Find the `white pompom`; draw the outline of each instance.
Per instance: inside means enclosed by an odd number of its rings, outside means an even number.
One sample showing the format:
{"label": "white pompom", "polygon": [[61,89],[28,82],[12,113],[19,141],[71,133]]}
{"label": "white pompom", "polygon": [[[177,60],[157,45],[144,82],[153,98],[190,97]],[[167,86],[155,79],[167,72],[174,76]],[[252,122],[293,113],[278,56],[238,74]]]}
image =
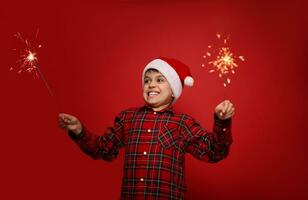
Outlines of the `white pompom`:
{"label": "white pompom", "polygon": [[187,76],[184,80],[184,85],[189,86],[187,87],[192,87],[194,83],[194,79],[190,76]]}

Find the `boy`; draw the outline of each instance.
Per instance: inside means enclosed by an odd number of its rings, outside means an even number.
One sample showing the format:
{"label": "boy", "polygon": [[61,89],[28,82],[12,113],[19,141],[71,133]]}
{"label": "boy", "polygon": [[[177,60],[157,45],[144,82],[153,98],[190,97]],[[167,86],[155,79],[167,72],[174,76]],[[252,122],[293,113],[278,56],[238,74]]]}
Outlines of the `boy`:
{"label": "boy", "polygon": [[121,199],[183,199],[186,189],[184,171],[185,153],[189,153],[199,160],[213,163],[223,159],[228,155],[229,149],[232,142],[231,133],[231,118],[234,114],[234,108],[231,102],[227,101],[222,102],[216,107],[214,117],[214,126],[213,133],[209,133],[204,129],[190,116],[174,111],[172,105],[180,96],[184,85],[193,86],[193,81],[189,69],[186,65],[174,59],[170,59],[161,57],[150,62],[143,71],[142,79],[143,81],[143,94],[145,105],[141,107],[128,109],[121,112],[115,119],[113,128],[108,128],[104,135],[99,136],[89,132],[76,117],[64,113],[59,114],[59,125],[69,132],[70,137],[74,140],[85,153],[96,159],[101,159],[109,161],[117,157],[120,148],[125,147],[124,175],[122,185]]}

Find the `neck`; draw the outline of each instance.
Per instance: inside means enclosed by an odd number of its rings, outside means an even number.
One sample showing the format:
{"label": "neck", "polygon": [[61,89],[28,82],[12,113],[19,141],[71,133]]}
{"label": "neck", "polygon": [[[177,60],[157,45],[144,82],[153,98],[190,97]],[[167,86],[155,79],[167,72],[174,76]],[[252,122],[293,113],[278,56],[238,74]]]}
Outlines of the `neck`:
{"label": "neck", "polygon": [[163,110],[169,106],[171,104],[165,104],[167,105],[163,105],[159,107],[154,108],[156,107],[152,107],[153,110],[155,111],[159,111]]}

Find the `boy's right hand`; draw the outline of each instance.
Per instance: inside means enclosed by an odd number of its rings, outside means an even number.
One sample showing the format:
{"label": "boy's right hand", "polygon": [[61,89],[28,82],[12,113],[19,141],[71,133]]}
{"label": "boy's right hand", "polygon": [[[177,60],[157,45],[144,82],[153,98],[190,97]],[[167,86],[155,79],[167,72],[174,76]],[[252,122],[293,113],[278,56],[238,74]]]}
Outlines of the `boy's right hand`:
{"label": "boy's right hand", "polygon": [[74,116],[68,114],[62,113],[61,112],[58,116],[58,118],[59,126],[63,129],[74,132],[76,135],[80,134],[82,130],[82,125],[80,121]]}

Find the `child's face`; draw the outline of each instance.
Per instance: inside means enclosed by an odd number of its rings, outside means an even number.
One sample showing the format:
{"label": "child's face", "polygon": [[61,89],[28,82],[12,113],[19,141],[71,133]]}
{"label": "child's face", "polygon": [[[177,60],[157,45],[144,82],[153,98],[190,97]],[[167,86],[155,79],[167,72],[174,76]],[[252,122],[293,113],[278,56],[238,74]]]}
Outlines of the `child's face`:
{"label": "child's face", "polygon": [[170,86],[167,80],[160,72],[153,71],[149,71],[145,73],[143,88],[143,96],[146,103],[155,110],[158,111],[168,107],[169,104],[172,103],[173,98],[172,95],[172,91]]}

